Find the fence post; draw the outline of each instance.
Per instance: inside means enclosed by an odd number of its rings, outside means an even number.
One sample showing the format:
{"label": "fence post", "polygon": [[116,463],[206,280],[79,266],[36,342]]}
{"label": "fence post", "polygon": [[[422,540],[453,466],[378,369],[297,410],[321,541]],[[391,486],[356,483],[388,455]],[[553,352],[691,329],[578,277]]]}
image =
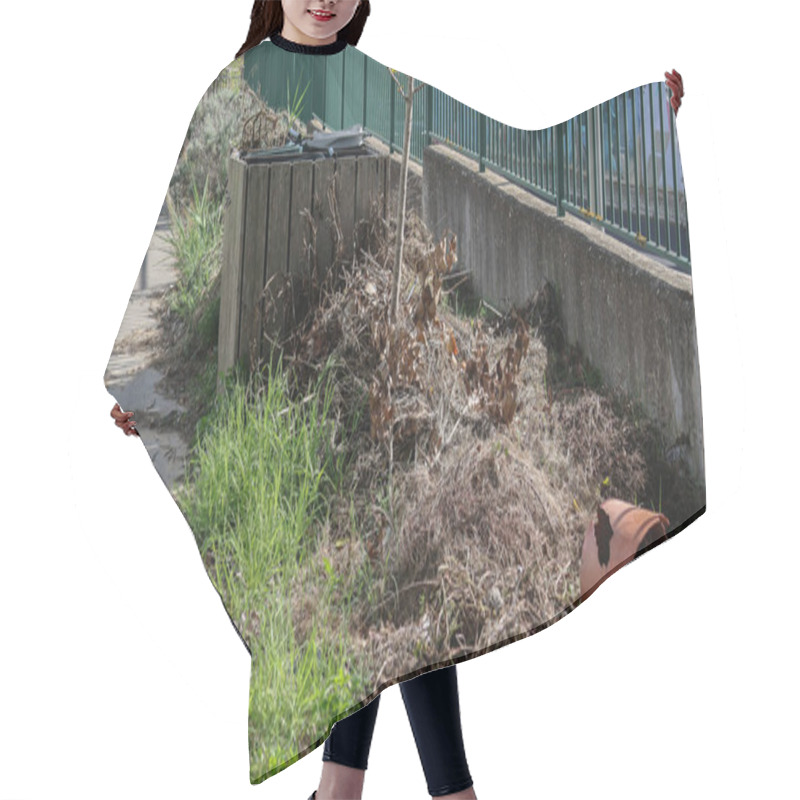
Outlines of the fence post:
{"label": "fence post", "polygon": [[323,79],[322,102],[322,113],[319,115],[322,122],[323,131],[327,121],[328,105],[327,96],[328,74],[330,68],[329,66],[329,62],[324,62],[323,67]]}
{"label": "fence post", "polygon": [[601,122],[601,109],[599,105],[588,111],[587,139],[589,186],[589,209],[592,215],[591,220],[593,226],[600,227],[602,219],[603,201],[602,161]]}
{"label": "fence post", "polygon": [[340,130],[343,130],[345,126],[344,113],[345,109],[346,83],[346,58],[347,54],[343,51],[342,64],[342,83],[341,106],[341,121]]}
{"label": "fence post", "polygon": [[394,150],[395,113],[395,106],[396,88],[393,80],[389,80],[390,98],[390,120],[389,143],[389,154],[391,155]]}
{"label": "fence post", "polygon": [[484,114],[480,113],[479,116],[479,172],[485,172],[486,140],[486,118]]}
{"label": "fence post", "polygon": [[565,167],[563,155],[565,135],[565,123],[561,122],[556,125],[555,134],[555,143],[556,193],[556,201],[557,217],[562,217],[565,215],[564,202],[564,169]]}
{"label": "fence post", "polygon": [[363,70],[363,122],[363,126],[366,130],[367,124],[367,58],[366,54],[363,54],[362,64]]}
{"label": "fence post", "polygon": [[430,146],[432,143],[432,137],[431,133],[432,129],[433,113],[433,88],[428,84],[426,84],[424,90],[426,95],[425,132],[425,142],[426,146]]}

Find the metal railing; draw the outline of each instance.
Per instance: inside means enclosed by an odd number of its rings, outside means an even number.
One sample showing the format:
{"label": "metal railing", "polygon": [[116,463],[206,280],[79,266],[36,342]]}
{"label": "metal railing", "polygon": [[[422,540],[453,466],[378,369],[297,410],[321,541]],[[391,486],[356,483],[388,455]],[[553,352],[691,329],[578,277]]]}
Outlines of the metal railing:
{"label": "metal railing", "polygon": [[[421,165],[425,145],[443,143],[478,162],[480,171],[491,169],[555,205],[559,216],[568,211],[602,227],[607,232],[662,259],[679,270],[691,273],[685,189],[675,129],[675,119],[663,81],[632,89],[549,129],[531,130],[516,128],[487,116],[427,84],[414,98],[410,156]],[[404,103],[387,67],[352,48],[324,58],[285,51],[276,47],[255,47],[244,55],[244,80],[273,108],[287,107],[306,90],[299,116],[306,124],[314,117],[335,130],[359,123],[393,151],[403,149]],[[396,73],[402,85],[408,79],[404,74]]]}

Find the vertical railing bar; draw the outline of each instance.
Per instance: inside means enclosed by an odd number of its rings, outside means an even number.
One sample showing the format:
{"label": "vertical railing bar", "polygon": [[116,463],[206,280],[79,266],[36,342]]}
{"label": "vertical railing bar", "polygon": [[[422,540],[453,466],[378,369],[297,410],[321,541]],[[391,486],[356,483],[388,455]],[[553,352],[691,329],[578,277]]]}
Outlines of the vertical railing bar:
{"label": "vertical railing bar", "polygon": [[[636,123],[636,95],[638,94],[641,101],[641,85],[638,90],[633,91],[631,110],[633,114],[633,176],[634,190],[636,194],[636,233],[642,236],[642,217],[641,198],[639,195],[639,127]],[[642,113],[642,135],[644,135],[644,113]]]}
{"label": "vertical railing bar", "polygon": [[397,90],[393,80],[390,78],[388,82],[390,93],[390,120],[389,143],[389,153],[391,157],[394,150],[395,115],[395,96]]}
{"label": "vertical railing bar", "polygon": [[362,60],[361,60],[363,72],[363,105],[362,114],[363,120],[362,124],[365,129],[367,128],[367,93],[368,89],[367,74],[367,60],[366,54],[362,54],[363,56]]}
{"label": "vertical railing bar", "polygon": [[447,141],[454,142],[456,141],[455,130],[455,122],[452,110],[453,103],[451,99],[443,99],[444,106],[444,123],[446,126],[444,133]]}
{"label": "vertical railing bar", "polygon": [[605,101],[599,105],[599,127],[600,149],[600,159],[599,167],[600,179],[599,196],[598,194],[601,221],[606,220],[605,171],[605,150],[604,143],[605,139],[604,134],[604,117],[603,112],[605,105]]}
{"label": "vertical railing bar", "polygon": [[[614,184],[613,180],[614,164],[613,141],[613,133],[611,109],[611,100],[605,101],[607,113],[607,127],[608,157],[608,175],[603,177],[608,180],[608,193],[610,201],[610,212],[607,218],[614,224]],[[604,209],[604,217],[606,215]]]}
{"label": "vertical railing bar", "polygon": [[544,134],[543,141],[543,189],[548,192],[551,190],[552,180],[552,169],[550,151],[550,145],[551,129],[547,128]]}
{"label": "vertical railing bar", "polygon": [[602,140],[600,136],[601,121],[600,116],[600,106],[595,106],[592,121],[592,133],[594,137],[594,146],[592,149],[591,159],[594,166],[593,174],[594,184],[594,207],[592,210],[598,217],[603,209],[601,201],[603,195],[600,189],[600,182],[602,178],[601,171],[603,156],[601,149]]}
{"label": "vertical railing bar", "polygon": [[483,173],[485,170],[486,146],[486,130],[487,120],[484,114],[480,113],[478,117],[479,129],[479,172]]}
{"label": "vertical railing bar", "polygon": [[528,134],[528,167],[527,165],[528,173],[528,179],[531,186],[535,186],[535,147],[536,131],[533,129],[529,129]]}
{"label": "vertical railing bar", "polygon": [[433,114],[433,88],[428,84],[426,84],[423,90],[425,93],[426,120],[425,131],[425,145],[430,146],[432,142]]}
{"label": "vertical railing bar", "polygon": [[533,150],[532,146],[533,138],[533,133],[531,129],[526,129],[526,180],[531,186],[533,183]]}
{"label": "vertical railing bar", "polygon": [[578,131],[576,147],[577,154],[576,155],[578,163],[578,173],[580,200],[580,208],[586,208],[585,195],[584,166],[583,151],[583,131],[585,123],[585,112],[581,112],[578,116]]}
{"label": "vertical railing bar", "polygon": [[346,53],[343,53],[343,56],[341,60],[342,66],[342,81],[341,104],[341,121],[340,130],[345,127],[344,113],[346,90]]}
{"label": "vertical railing bar", "polygon": [[[644,186],[646,232],[645,237],[651,241],[651,232],[649,206],[649,191],[647,162],[646,151],[646,111],[644,103],[644,88],[642,87],[640,93],[640,101],[642,116],[642,151],[641,155],[642,163],[642,171]],[[649,95],[649,86],[648,88],[648,97]]]}
{"label": "vertical railing bar", "polygon": [[579,207],[583,205],[579,199],[580,191],[579,151],[581,146],[581,136],[580,113],[572,119],[572,143],[573,151],[571,160],[572,182],[572,202],[574,206]]}
{"label": "vertical railing bar", "polygon": [[612,111],[611,99],[606,102],[608,125],[608,153],[609,157],[608,162],[608,178],[610,205],[610,213],[608,217],[613,225],[615,221],[614,216],[614,169],[613,132],[611,109]]}
{"label": "vertical railing bar", "polygon": [[575,119],[573,118],[567,122],[569,126],[569,133],[567,141],[572,143],[572,153],[570,158],[568,149],[567,153],[567,193],[568,201],[574,205],[576,200],[575,181],[575,166],[574,162],[575,156]]}
{"label": "vertical railing bar", "polygon": [[547,156],[547,128],[539,132],[539,136],[538,165],[539,174],[536,181],[536,185],[541,189],[547,188],[547,174],[545,165]]}
{"label": "vertical railing bar", "polygon": [[616,173],[619,217],[619,223],[620,227],[624,227],[623,222],[622,195],[621,189],[622,177],[621,159],[620,136],[620,122],[619,99],[619,95],[614,98],[614,103],[616,120],[617,148]]}
{"label": "vertical railing bar", "polygon": [[[651,145],[653,176],[654,202],[655,207],[654,212],[654,217],[656,225],[656,242],[660,247],[661,243],[659,208],[657,178],[655,127],[653,104],[652,84],[649,89],[651,129]],[[648,238],[653,238],[648,234]]]}
{"label": "vertical railing bar", "polygon": [[[583,125],[581,121],[582,113],[576,117],[577,121],[576,127],[577,131],[575,146],[575,204],[581,208],[585,208],[583,185]],[[577,198],[580,197],[580,202]]]}
{"label": "vertical railing bar", "polygon": [[586,178],[586,208],[592,210],[592,202],[593,192],[592,185],[593,175],[592,158],[593,130],[591,126],[593,125],[593,113],[590,109],[585,112],[587,141],[586,142],[585,159],[582,152],[582,157],[584,160],[583,168]]}
{"label": "vertical railing bar", "polygon": [[596,161],[595,154],[596,150],[595,131],[595,107],[586,111],[587,117],[587,124],[586,129],[587,133],[586,166],[588,200],[587,207],[591,215],[595,212],[596,204]]}
{"label": "vertical railing bar", "polygon": [[555,136],[555,150],[554,167],[556,172],[555,181],[557,217],[561,217],[565,216],[564,203],[564,154],[563,150],[565,142],[564,129],[564,123],[559,123],[556,127],[554,134]]}
{"label": "vertical railing bar", "polygon": [[328,97],[327,92],[329,64],[327,60],[324,65],[323,76],[322,105],[323,103],[322,113],[320,117],[324,126],[327,125],[327,119]]}
{"label": "vertical railing bar", "polygon": [[671,252],[671,235],[669,217],[669,192],[667,178],[667,162],[666,135],[664,117],[665,93],[664,86],[664,82],[659,82],[659,115],[661,130],[662,156],[662,169],[664,189],[664,210],[666,233],[666,249]]}
{"label": "vertical railing bar", "polygon": [[627,228],[629,232],[633,232],[632,225],[632,211],[631,202],[630,179],[630,153],[628,137],[628,116],[627,112],[628,102],[628,90],[624,95],[623,111],[624,117],[625,143],[625,162],[626,172],[625,176],[627,200],[628,221]]}
{"label": "vertical railing bar", "polygon": [[504,169],[513,176],[517,174],[514,166],[516,162],[516,154],[515,133],[516,129],[512,125],[504,124],[505,132],[504,140],[507,145],[507,152],[503,153],[503,157]]}
{"label": "vertical railing bar", "polygon": [[588,116],[587,112],[580,112],[579,119],[583,118],[578,131],[578,145],[577,145],[579,164],[580,190],[580,205],[584,208],[588,207],[585,200],[586,194],[585,190],[584,175],[583,143],[582,134],[584,126],[588,124]]}
{"label": "vertical railing bar", "polygon": [[[600,119],[600,106],[595,106],[593,113],[593,144],[594,144],[592,156],[593,170],[594,193],[592,210],[594,214],[599,216],[599,212],[602,211],[600,184],[601,179],[600,172],[602,157],[600,148],[601,144],[599,133],[600,127],[599,123]],[[600,152],[600,158],[597,157]]]}
{"label": "vertical railing bar", "polygon": [[675,129],[676,127],[676,116],[670,104],[670,126],[671,152],[673,171],[673,175],[675,207],[675,212],[677,243],[676,253],[680,258],[682,249],[681,244],[681,231],[679,201],[679,189],[677,167],[677,149]]}

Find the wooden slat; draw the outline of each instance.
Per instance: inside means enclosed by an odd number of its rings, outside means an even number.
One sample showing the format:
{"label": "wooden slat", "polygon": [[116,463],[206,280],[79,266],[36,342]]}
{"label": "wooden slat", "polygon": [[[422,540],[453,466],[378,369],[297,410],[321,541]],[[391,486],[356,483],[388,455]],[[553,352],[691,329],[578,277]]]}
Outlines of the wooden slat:
{"label": "wooden slat", "polygon": [[307,275],[309,270],[308,252],[305,242],[309,240],[309,227],[307,219],[302,213],[304,209],[310,212],[312,207],[313,161],[297,161],[292,166],[291,215],[290,224],[289,261],[288,272],[293,275]]}
{"label": "wooden slat", "polygon": [[298,325],[308,311],[308,303],[306,287],[310,277],[310,261],[308,244],[311,239],[311,232],[307,216],[312,207],[313,189],[313,161],[299,161],[293,163],[292,170],[291,211],[289,238],[289,259],[288,270],[293,288],[292,295],[292,326]]}
{"label": "wooden slat", "polygon": [[354,215],[354,228],[357,232],[355,240],[359,241],[362,234],[362,229],[365,222],[368,223],[369,213],[369,202],[372,189],[372,177],[367,163],[375,160],[368,157],[362,157],[355,160],[356,170],[355,202]]}
{"label": "wooden slat", "polygon": [[270,169],[268,164],[253,164],[248,167],[246,206],[244,217],[244,237],[242,267],[242,282],[240,308],[240,322],[238,344],[239,359],[249,371],[255,370],[260,355],[259,348],[262,304],[260,298],[264,283],[267,222],[267,205]]}
{"label": "wooden slat", "polygon": [[242,239],[244,219],[243,214],[247,176],[246,171],[246,164],[232,155],[228,164],[228,180],[226,204],[224,215],[223,257],[221,283],[221,299],[218,344],[218,375],[221,377],[233,367],[237,358],[240,292],[241,286],[241,271]]}
{"label": "wooden slat", "polygon": [[314,161],[314,194],[312,202],[312,212],[317,224],[316,259],[318,280],[322,283],[327,276],[335,258],[335,232],[333,226],[333,218],[328,197],[329,184],[334,180],[335,166],[333,159],[326,158]]}
{"label": "wooden slat", "polygon": [[314,164],[310,161],[299,161],[292,165],[292,201],[291,220],[289,224],[289,263],[287,271],[290,275],[308,275],[308,251],[306,245],[309,239],[309,232],[308,221],[303,213],[304,210],[311,210],[312,191],[314,180]]}
{"label": "wooden slat", "polygon": [[369,239],[370,232],[379,229],[375,216],[382,214],[381,181],[381,175],[382,159],[376,155],[357,159],[358,170],[357,189],[358,196],[356,210],[358,231],[357,240],[360,247],[371,247],[372,243]]}
{"label": "wooden slat", "polygon": [[388,155],[383,158],[383,188],[383,219],[388,221],[389,207],[390,177],[391,160]]}
{"label": "wooden slat", "polygon": [[354,198],[356,186],[356,158],[352,156],[336,157],[337,187],[337,201],[342,231],[344,237],[342,258],[348,266],[352,261],[353,255],[353,238],[355,205]]}
{"label": "wooden slat", "polygon": [[267,218],[266,267],[265,282],[275,275],[270,284],[269,296],[273,304],[271,311],[265,321],[269,335],[279,339],[283,337],[286,319],[285,307],[288,297],[285,288],[288,267],[290,210],[288,200],[290,196],[292,164],[288,163],[274,163],[270,167],[269,204]]}

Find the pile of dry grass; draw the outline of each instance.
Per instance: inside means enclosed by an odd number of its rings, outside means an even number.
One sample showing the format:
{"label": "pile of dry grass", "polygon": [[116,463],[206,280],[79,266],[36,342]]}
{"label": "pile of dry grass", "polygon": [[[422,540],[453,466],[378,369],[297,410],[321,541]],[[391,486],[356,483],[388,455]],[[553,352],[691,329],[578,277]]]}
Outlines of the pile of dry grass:
{"label": "pile of dry grass", "polygon": [[[369,587],[343,580],[340,600],[347,599],[351,636],[358,634],[363,652],[384,679],[407,675],[420,666],[481,653],[554,622],[579,599],[578,568],[583,532],[600,498],[611,494],[640,502],[649,480],[641,430],[619,413],[620,404],[585,386],[555,386],[546,377],[552,359],[581,362],[565,348],[552,292],[546,285],[522,310],[513,310],[492,324],[458,317],[443,304],[445,278],[455,262],[455,237],[434,241],[419,218],[412,214],[407,225],[400,314],[395,324],[390,321],[392,230],[386,230],[375,252],[361,252],[355,263],[341,270],[286,351],[299,393],[328,364],[335,364],[333,414],[339,421],[340,445],[351,454],[350,485],[338,498],[319,546],[338,576],[372,575]],[[323,578],[319,558],[301,580],[308,603],[317,608],[313,586]],[[337,630],[337,603],[328,610],[328,628]]]}

